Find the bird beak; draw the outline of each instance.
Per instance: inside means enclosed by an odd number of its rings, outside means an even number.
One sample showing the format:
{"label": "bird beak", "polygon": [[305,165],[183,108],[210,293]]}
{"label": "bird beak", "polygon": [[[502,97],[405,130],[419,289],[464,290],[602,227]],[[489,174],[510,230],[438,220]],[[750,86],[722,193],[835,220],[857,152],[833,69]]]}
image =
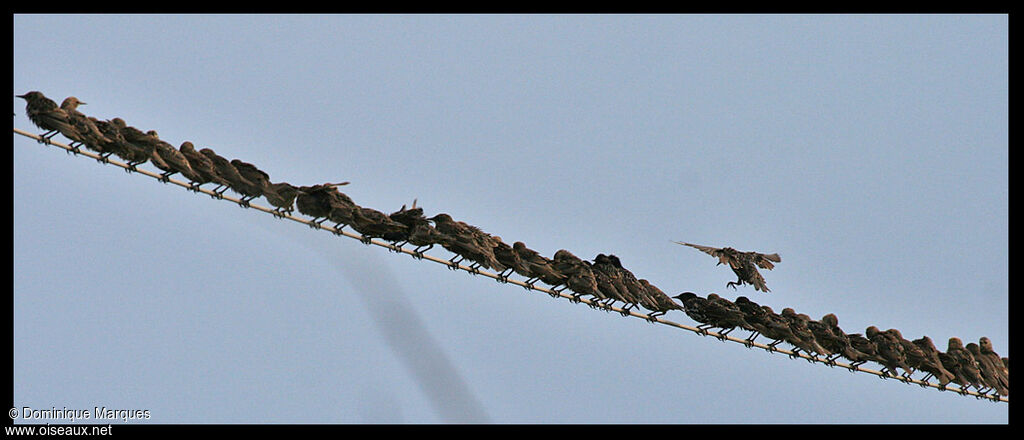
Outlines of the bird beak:
{"label": "bird beak", "polygon": [[27,94],[22,94],[24,95],[14,95],[19,98],[26,99]]}

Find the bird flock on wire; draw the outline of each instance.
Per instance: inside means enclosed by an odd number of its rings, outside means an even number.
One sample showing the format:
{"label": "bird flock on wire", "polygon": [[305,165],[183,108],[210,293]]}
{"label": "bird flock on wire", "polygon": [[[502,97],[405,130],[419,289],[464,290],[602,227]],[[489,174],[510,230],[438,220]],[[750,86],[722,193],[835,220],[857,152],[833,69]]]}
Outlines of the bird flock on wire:
{"label": "bird flock on wire", "polygon": [[[197,151],[191,142],[185,141],[177,148],[159,138],[155,129],[144,132],[117,118],[102,120],[82,114],[77,107],[86,103],[68,96],[60,106],[36,90],[16,97],[25,99],[28,119],[45,132],[39,136],[43,144],[58,133],[71,140],[70,151],[77,153],[81,145],[98,153],[102,163],[114,155],[126,161],[128,173],[147,161],[163,172],[160,178],[165,184],[172,175],[179,174],[190,180],[189,189],[196,192],[203,184],[214,184],[213,197],[220,198],[229,189],[241,196],[238,203],[247,208],[251,200],[262,196],[275,207],[274,214],[281,217],[296,210],[312,219],[309,226],[317,228],[325,221],[333,222],[337,235],[346,225],[360,234],[365,244],[375,237],[391,242],[397,250],[408,244],[414,246],[413,255],[422,258],[423,253],[437,244],[456,255],[449,260],[450,269],[467,259],[472,272],[481,267],[496,270],[499,281],[506,281],[513,272],[525,277],[529,289],[538,281],[552,286],[553,297],[568,288],[575,303],[586,295],[589,306],[610,311],[613,303],[622,302],[621,314],[628,315],[635,306],[647,309],[650,322],[670,311],[680,310],[699,324],[697,329],[706,335],[709,328],[720,328],[720,340],[737,328],[752,332],[744,341],[749,347],[759,335],[767,338],[770,351],[784,341],[793,346],[791,357],[803,351],[813,363],[820,354],[830,366],[840,357],[850,360],[851,371],[870,360],[882,366],[882,376],[908,379],[916,370],[925,372],[922,382],[934,377],[943,390],[950,383],[957,384],[964,395],[971,386],[980,394],[1008,395],[1009,358],[997,355],[988,337],[964,345],[960,338],[950,338],[945,352],[939,351],[928,336],[907,341],[897,329],[881,330],[871,325],[862,333],[845,333],[838,325],[838,318],[830,312],[817,321],[788,307],[778,313],[741,295],[733,302],[712,292],[704,298],[690,291],[671,297],[645,279],[636,278],[614,254],[599,254],[589,262],[562,248],[548,259],[519,241],[509,245],[500,238],[442,212],[428,218],[416,203],[389,214],[359,205],[337,188],[350,182],[297,186],[284,182],[271,182],[269,175],[255,166],[237,159],[228,160],[207,147]],[[677,242],[712,255],[731,268],[738,278],[726,287],[748,284],[765,293],[770,292],[757,268],[772,269],[781,259],[778,254],[765,254]]]}

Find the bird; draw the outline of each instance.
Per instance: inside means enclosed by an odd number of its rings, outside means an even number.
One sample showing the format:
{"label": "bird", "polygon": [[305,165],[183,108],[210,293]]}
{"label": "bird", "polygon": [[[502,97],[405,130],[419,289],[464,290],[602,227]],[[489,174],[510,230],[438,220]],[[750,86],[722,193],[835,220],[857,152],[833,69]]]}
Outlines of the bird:
{"label": "bird", "polygon": [[918,366],[919,369],[928,373],[921,381],[926,381],[931,377],[935,377],[939,384],[943,388],[954,379],[954,375],[944,367],[939,356],[939,352],[930,337],[926,336],[911,341],[922,351],[923,357]]}
{"label": "bird", "polygon": [[[788,307],[783,309],[781,313],[782,317],[789,322],[791,330],[796,339],[790,341],[786,341],[797,347],[794,352],[801,350],[811,356],[815,353],[821,354],[827,356],[833,353],[821,346],[808,326],[810,320],[808,316],[804,314],[797,314],[794,309]],[[814,359],[808,359],[810,362]]]}
{"label": "bird", "polygon": [[[746,340],[745,344],[748,348],[752,345],[754,340],[760,335],[764,335],[776,341],[783,341],[783,336],[774,334],[768,326],[769,317],[764,309],[758,304],[750,300],[746,296],[741,296],[736,299],[735,304],[744,315],[744,319],[753,329],[751,334]],[[779,336],[774,338],[771,336]]]}
{"label": "bird", "polygon": [[634,274],[623,266],[619,258],[613,254],[609,254],[605,257],[620,273],[623,284],[629,292],[631,298],[636,300],[636,305],[650,304],[651,305],[655,304],[653,298],[647,297],[647,291]]}
{"label": "bird", "polygon": [[270,182],[269,175],[252,164],[236,159],[232,159],[230,163],[239,173],[243,177],[242,181],[236,184],[237,188],[232,188],[243,195],[239,203],[247,206],[250,201],[263,195],[264,189]]}
{"label": "bird", "polygon": [[469,269],[475,269],[480,266],[502,272],[508,268],[496,260],[493,251],[494,243],[491,236],[477,227],[461,221],[455,221],[448,213],[440,213],[428,219],[434,223],[436,229],[448,237],[441,245],[457,255],[450,260],[450,267],[457,268],[457,263],[463,259],[468,259],[473,262]]}
{"label": "bird", "polygon": [[165,172],[161,174],[160,180],[166,183],[172,174],[179,173],[191,181],[195,181],[201,179],[192,169],[184,155],[170,144],[161,140],[155,130],[150,130],[146,133],[158,140],[150,160],[153,165]]}
{"label": "bird", "polygon": [[826,362],[832,365],[837,357],[841,356],[852,361],[856,361],[864,358],[864,354],[857,351],[851,344],[848,337],[838,326],[838,319],[835,314],[830,313],[823,316],[820,321],[809,321],[808,326],[814,335],[816,340],[822,347],[832,352],[832,356],[826,358]]}
{"label": "bird", "polygon": [[727,335],[736,328],[740,328],[752,331],[754,331],[754,327],[745,321],[743,312],[733,302],[721,297],[715,293],[710,293],[707,297],[704,307],[704,315],[717,327],[721,328],[723,331],[719,333],[719,339],[724,340]]}
{"label": "bird", "polygon": [[663,315],[672,310],[680,310],[683,308],[674,301],[668,295],[645,279],[639,279],[638,282],[645,288],[645,298],[649,298],[642,306],[653,312],[648,315],[648,319],[653,322],[655,317]]}
{"label": "bird", "polygon": [[1008,396],[1008,381],[1000,373],[1002,369],[1001,361],[997,367],[993,362],[991,358],[986,356],[982,353],[978,344],[972,342],[967,344],[966,348],[972,355],[977,363],[983,383],[992,390],[996,391],[998,395]]}
{"label": "bird", "polygon": [[[539,279],[543,280],[547,277],[560,276],[555,280],[546,283],[556,282],[560,283],[564,282],[569,289],[574,293],[572,300],[577,301],[584,295],[589,295],[597,299],[587,302],[590,307],[596,308],[604,305],[603,301],[610,300],[602,291],[598,279],[590,264],[564,249],[560,249],[554,253],[552,259],[548,260],[538,254],[537,257],[550,262],[551,275],[537,272],[539,266],[533,267],[533,278],[526,281],[529,286],[531,280]],[[531,255],[537,253],[527,248],[524,243],[518,246],[514,242],[513,249],[522,248],[521,255]]]}
{"label": "bird", "polygon": [[[940,354],[944,367],[948,370],[954,373],[957,378],[953,382],[960,384],[962,393],[966,393],[967,387],[973,386],[979,391],[984,389],[981,373],[976,361],[970,351],[965,348],[961,339],[955,337],[951,337],[948,342],[945,358]],[[949,362],[947,366],[947,358]]]}
{"label": "bird", "polygon": [[[214,152],[211,148],[203,148],[199,152],[211,160],[218,175],[227,183],[219,192],[215,191],[220,196],[229,188],[238,193],[243,195],[238,188],[250,188],[253,184],[242,177],[240,173],[230,161]],[[247,206],[240,202],[241,206]]]}
{"label": "bird", "polygon": [[421,258],[424,252],[445,239],[444,235],[435,229],[424,215],[422,207],[416,207],[416,200],[414,200],[411,208],[407,210],[404,204],[402,209],[389,215],[391,219],[407,226],[408,230],[404,242],[395,244],[400,247],[407,242],[416,246],[412,251],[414,257]]}
{"label": "bird", "polygon": [[134,127],[128,126],[124,120],[120,118],[113,118],[108,121],[120,134],[125,141],[123,155],[118,155],[129,163],[125,171],[128,172],[136,171],[137,165],[144,163],[150,160],[156,147],[158,140]]}
{"label": "bird", "polygon": [[113,154],[124,159],[128,148],[124,137],[118,129],[108,121],[100,120],[89,116],[89,119],[99,130],[109,142],[102,142],[92,147],[101,153],[99,161],[104,163],[108,162],[109,156]]}
{"label": "bird", "polygon": [[[898,329],[889,329],[890,337],[898,342],[903,346],[904,356],[907,364],[913,372],[921,368],[922,363],[926,361],[926,356],[924,351],[916,344],[911,341],[904,338]],[[909,373],[905,372],[903,376],[909,379]]]}
{"label": "bird", "polygon": [[883,366],[882,372],[894,377],[898,376],[897,367],[908,373],[912,371],[911,367],[907,364],[905,351],[903,346],[898,339],[894,338],[891,332],[882,332],[875,326],[868,326],[865,331],[865,336],[877,346],[879,357]]}
{"label": "bird", "polygon": [[54,102],[38,91],[31,91],[21,95],[15,96],[26,101],[26,113],[31,122],[45,132],[39,135],[39,143],[49,143],[50,139],[59,132],[70,139],[80,136],[77,132],[67,113]]}
{"label": "bird", "polygon": [[499,236],[492,236],[494,245],[492,251],[497,261],[506,267],[506,270],[498,274],[500,282],[506,280],[514,272],[524,276],[529,276],[531,272],[529,267],[520,257],[513,247],[502,241]]}
{"label": "bird", "polygon": [[[593,260],[591,267],[595,274],[598,284],[600,290],[606,291],[605,296],[621,301],[626,305],[620,314],[628,315],[628,310],[640,300],[634,296],[624,282],[622,273],[618,269],[606,255],[602,254],[598,254]],[[609,305],[614,301],[610,301],[605,304]]]}
{"label": "bird", "polygon": [[62,102],[60,108],[68,115],[68,120],[75,128],[74,132],[79,138],[71,138],[73,142],[69,145],[73,151],[77,151],[77,144],[86,146],[92,150],[102,152],[102,146],[111,142],[109,138],[105,137],[92,120],[82,113],[77,110],[77,106],[87,104],[70,95]]}
{"label": "bird", "polygon": [[882,364],[884,360],[879,353],[877,344],[859,333],[846,334],[852,347],[859,352],[865,355],[852,363],[850,367],[851,371],[868,361],[873,361]]}
{"label": "bird", "polygon": [[193,143],[189,141],[184,141],[179,148],[180,153],[183,155],[196,175],[197,179],[193,181],[190,189],[197,191],[200,186],[206,183],[216,183],[218,186],[214,188],[215,191],[222,186],[228,186],[228,181],[219,175],[212,159],[196,150]]}
{"label": "bird", "polygon": [[1001,358],[998,354],[994,352],[992,343],[990,339],[986,337],[981,337],[979,340],[979,346],[982,354],[990,359],[994,365],[1001,368],[1000,374],[1005,377],[1008,383],[1008,358]]}
{"label": "bird", "polygon": [[286,182],[277,182],[275,183],[269,183],[264,187],[263,194],[269,203],[275,207],[274,213],[280,217],[293,211],[295,201],[298,195],[298,188]]}
{"label": "bird", "polygon": [[708,300],[699,296],[692,292],[684,292],[672,297],[678,300],[683,306],[683,310],[686,315],[694,321],[699,323],[697,330],[703,335],[708,335],[707,329],[712,328],[716,326],[710,317],[705,314]]}
{"label": "bird", "polygon": [[386,214],[372,208],[359,206],[351,210],[352,220],[350,226],[362,235],[361,242],[369,244],[372,238],[382,238],[387,235],[398,234],[402,234],[408,232],[408,227],[403,224],[393,220]]}
{"label": "bird", "polygon": [[327,220],[332,210],[332,203],[333,193],[337,191],[335,187],[344,183],[326,183],[308,186],[301,186],[297,188],[297,194],[295,205],[297,211],[314,219],[308,224],[313,228],[318,228],[321,222]]}
{"label": "bird", "polygon": [[774,268],[774,263],[781,262],[781,258],[777,253],[769,254],[764,254],[756,252],[747,252],[739,251],[730,247],[718,248],[676,241],[675,243],[695,248],[719,259],[719,264],[728,264],[738,278],[737,281],[727,283],[727,287],[731,287],[735,289],[737,285],[750,284],[754,286],[755,290],[762,291],[766,293],[770,292],[763,277],[758,271],[758,267],[770,270]]}
{"label": "bird", "polygon": [[[557,286],[564,283],[568,284],[569,278],[568,273],[558,271],[553,267],[553,262],[532,249],[528,248],[522,241],[515,241],[512,246],[512,250],[516,253],[526,269],[526,273],[519,273],[527,278],[527,282],[540,280],[552,286]],[[575,271],[580,271],[580,267],[575,265],[571,268]],[[568,286],[571,290],[575,291],[572,286]],[[581,280],[574,282],[579,285]],[[591,272],[590,279],[594,278]],[[595,282],[594,280],[596,290],[596,279]]]}
{"label": "bird", "polygon": [[[762,332],[762,334],[774,340],[772,343],[768,344],[770,348],[774,351],[775,346],[784,341],[796,346],[793,341],[800,341],[799,337],[793,333],[789,320],[777,313],[768,305],[762,305],[761,307],[764,311],[765,325],[769,332]],[[797,357],[793,353],[790,357]]]}

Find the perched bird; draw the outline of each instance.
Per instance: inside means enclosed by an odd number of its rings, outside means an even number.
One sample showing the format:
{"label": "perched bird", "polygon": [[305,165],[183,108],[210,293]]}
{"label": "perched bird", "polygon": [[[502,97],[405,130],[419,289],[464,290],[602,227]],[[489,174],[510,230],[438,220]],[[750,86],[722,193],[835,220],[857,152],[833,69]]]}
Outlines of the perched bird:
{"label": "perched bird", "polygon": [[362,235],[362,241],[368,244],[372,238],[382,238],[387,235],[402,234],[407,234],[408,227],[401,223],[394,221],[386,214],[380,211],[370,208],[361,206],[351,210],[352,220],[350,226]]}
{"label": "perched bird", "polygon": [[242,176],[232,163],[222,156],[218,155],[211,148],[202,148],[200,153],[209,158],[212,162],[217,174],[226,182],[226,186],[216,194],[222,194],[229,188],[238,193],[243,195],[238,188],[250,188],[253,184],[242,177]]}
{"label": "perched bird", "polygon": [[923,358],[919,363],[918,368],[928,374],[921,380],[925,381],[931,377],[935,377],[941,387],[944,387],[956,377],[944,367],[939,356],[939,352],[932,341],[927,335],[912,341],[922,352]]}
{"label": "perched bird", "polygon": [[741,296],[736,299],[735,303],[744,317],[744,319],[753,329],[751,335],[746,339],[748,348],[759,335],[764,335],[776,341],[782,342],[784,336],[775,333],[768,327],[770,318],[765,310],[758,304],[750,300],[746,296]]}
{"label": "perched bird", "polygon": [[136,170],[136,166],[150,160],[156,147],[158,140],[136,128],[127,125],[123,119],[119,118],[114,118],[108,121],[120,134],[125,141],[123,145],[124,151],[120,157],[128,162],[128,167],[125,172],[130,172]]}
{"label": "perched bird", "polygon": [[808,327],[814,335],[817,342],[824,348],[832,352],[832,356],[826,358],[826,362],[832,365],[835,359],[840,356],[844,357],[849,360],[854,361],[864,358],[864,354],[859,352],[853,348],[847,336],[838,326],[838,318],[833,314],[830,313],[823,316],[820,321],[808,321]]}
{"label": "perched bird", "polygon": [[[598,307],[598,304],[604,305],[603,301],[609,301],[609,297],[602,293],[597,277],[589,263],[579,258],[567,250],[561,249],[554,254],[547,267],[551,269],[550,274],[543,268],[544,273],[538,272],[538,268],[542,268],[546,266],[532,266],[533,274],[532,280],[539,279],[543,280],[547,277],[555,277],[552,282],[564,283],[575,294],[572,301],[578,301],[581,296],[588,295],[597,299],[588,303],[592,307]],[[522,249],[521,255],[531,256],[527,259],[532,261],[532,255],[537,253],[526,248],[520,241],[513,245],[514,249]],[[538,254],[537,256],[545,261],[549,261]],[[529,279],[526,284],[531,284]]]}
{"label": "perched bird", "polygon": [[297,188],[297,195],[295,205],[299,212],[313,218],[314,221],[310,223],[311,227],[316,228],[331,214],[333,193],[337,191],[335,187],[342,184],[330,183],[308,186],[302,186]]}
{"label": "perched bird", "polygon": [[[532,281],[541,280],[552,286],[556,286],[564,283],[568,285],[569,274],[555,269],[552,261],[539,254],[539,253],[529,248],[521,241],[513,242],[512,248],[513,252],[517,254],[519,259],[523,264],[527,273],[520,273],[520,275],[527,277],[527,284]],[[573,265],[570,270],[574,273],[582,269],[579,266]],[[577,280],[576,283],[579,288],[581,280]],[[570,290],[577,291],[572,286],[568,286]],[[590,278],[593,279],[593,274],[590,272]],[[583,282],[589,286],[589,282]],[[596,290],[596,280],[594,280],[595,286]],[[590,268],[586,268],[588,273]]]}
{"label": "perched bird", "polygon": [[15,96],[26,101],[26,114],[32,123],[46,132],[40,134],[40,143],[49,143],[49,139],[58,133],[62,134],[72,140],[80,136],[66,112],[59,108],[57,104],[38,91],[31,91],[25,94]]}
{"label": "perched bird", "polygon": [[682,307],[674,301],[668,295],[645,279],[639,279],[638,282],[644,287],[645,291],[644,297],[649,299],[640,305],[653,312],[648,314],[648,318],[653,321],[656,316],[664,315],[669,311],[682,309]]}
{"label": "perched bird", "polygon": [[907,364],[905,351],[903,345],[898,339],[894,338],[892,333],[888,331],[883,332],[874,326],[870,326],[865,331],[865,335],[878,347],[878,355],[882,361],[883,369],[883,373],[890,373],[894,377],[898,376],[897,367],[908,373],[912,372],[912,368]]}
{"label": "perched bird", "polygon": [[243,181],[238,183],[237,188],[231,188],[243,195],[240,202],[248,206],[248,202],[263,195],[265,187],[270,183],[269,175],[252,164],[234,158],[230,163],[239,173],[243,177]]}
{"label": "perched bird", "polygon": [[967,344],[966,348],[972,355],[977,363],[982,381],[986,386],[995,391],[1000,395],[1007,396],[1009,392],[1008,389],[1008,383],[1000,373],[1002,366],[1001,361],[998,366],[992,363],[992,359],[986,356],[982,353],[978,344],[972,342]]}
{"label": "perched bird", "polygon": [[782,317],[788,321],[790,325],[790,329],[796,338],[791,341],[786,341],[798,348],[793,351],[802,350],[810,356],[816,353],[827,356],[833,353],[826,349],[819,344],[808,325],[810,320],[808,316],[804,314],[798,314],[791,308],[784,308],[781,313]]}
{"label": "perched bird", "polygon": [[68,145],[74,150],[77,149],[76,143],[87,147],[95,151],[102,152],[102,146],[111,142],[111,139],[105,137],[92,120],[82,113],[77,110],[77,106],[87,104],[80,101],[74,96],[70,96],[63,101],[60,108],[67,114],[68,120],[75,128],[74,132],[79,138],[71,138],[74,142]]}
{"label": "perched bird", "polygon": [[157,132],[154,130],[150,130],[146,133],[158,140],[152,156],[150,160],[153,165],[165,172],[161,174],[161,181],[166,183],[172,174],[179,173],[191,181],[201,179],[192,169],[184,155],[170,144],[159,139]]}
{"label": "perched bird", "polygon": [[724,340],[726,335],[736,328],[742,328],[747,330],[754,331],[754,327],[745,321],[743,313],[737,305],[730,301],[721,297],[715,293],[711,293],[707,297],[704,307],[704,316],[711,321],[714,326],[723,329],[720,334],[719,338]]}
{"label": "perched bird", "polygon": [[[606,258],[618,271],[623,284],[626,288],[631,298],[635,300],[635,305],[642,305],[646,304],[656,306],[653,299],[647,297],[647,291],[634,274],[623,266],[619,258],[612,254],[606,255]],[[645,307],[652,311],[649,307]]]}
{"label": "perched bird", "polygon": [[[600,290],[605,293],[605,296],[619,300],[627,305],[621,313],[628,316],[628,309],[639,301],[639,298],[634,297],[624,282],[622,273],[618,269],[606,255],[602,254],[598,254],[593,260],[591,267],[595,275]],[[612,300],[605,304],[607,305],[611,304]]]}
{"label": "perched bird", "polygon": [[955,337],[951,337],[948,342],[947,349],[944,356],[940,353],[940,359],[946,369],[952,372],[955,376],[954,382],[961,385],[961,391],[965,393],[968,386],[973,386],[980,391],[984,388],[980,370],[976,361],[970,351],[967,350],[960,339]]}
{"label": "perched bird", "polygon": [[126,140],[117,127],[108,121],[99,120],[92,117],[87,118],[97,127],[102,134],[110,142],[102,142],[92,147],[99,151],[101,157],[100,162],[107,162],[107,158],[113,154],[124,159],[127,149]]}
{"label": "perched bird", "polygon": [[412,208],[408,209],[403,205],[401,210],[389,215],[391,219],[407,226],[408,232],[403,242],[396,245],[400,247],[407,242],[417,246],[413,251],[414,255],[422,256],[422,253],[431,248],[436,244],[440,244],[446,237],[434,228],[429,221],[424,215],[422,207],[416,207],[416,200],[413,201]]}
{"label": "perched bird", "polygon": [[[770,331],[761,333],[775,341],[768,346],[774,349],[775,346],[784,341],[797,346],[793,341],[800,341],[799,337],[793,333],[789,320],[779,314],[774,312],[772,308],[766,305],[761,306],[765,313],[765,326]],[[807,344],[800,342],[801,346]],[[790,356],[795,358],[795,355]]]}
{"label": "perched bird", "polygon": [[[889,332],[891,338],[898,341],[903,347],[904,357],[907,364],[911,369],[911,371],[915,371],[919,369],[926,360],[925,352],[916,344],[909,340],[903,338],[901,332],[897,329],[890,329],[886,331]],[[904,377],[909,378],[910,373],[905,372]]]}
{"label": "perched bird", "polygon": [[695,248],[719,259],[719,264],[728,264],[739,279],[735,282],[730,282],[726,285],[735,289],[735,285],[752,284],[757,291],[770,292],[765,283],[764,279],[757,269],[758,267],[770,270],[774,268],[773,262],[781,262],[781,258],[777,253],[769,254],[763,254],[755,252],[742,252],[729,247],[723,248],[718,248],[682,242],[675,243]]}
{"label": "perched bird", "polygon": [[997,372],[1000,377],[1005,383],[1006,388],[1008,389],[1008,358],[1001,357],[996,353],[994,352],[992,343],[990,339],[986,337],[980,337],[979,342],[980,350],[983,356],[989,359],[992,364],[997,368]]}
{"label": "perched bird", "polygon": [[215,183],[219,186],[214,188],[215,191],[222,186],[228,186],[228,181],[219,175],[214,165],[213,160],[196,150],[190,141],[184,141],[179,148],[180,153],[184,156],[196,176],[190,189],[197,191],[200,186],[206,183]]}
{"label": "perched bird", "polygon": [[530,270],[528,266],[519,256],[511,246],[501,240],[500,236],[492,236],[494,246],[492,250],[497,261],[508,269],[498,274],[501,279],[506,280],[513,271],[529,278]]}
{"label": "perched bird", "polygon": [[291,213],[294,209],[294,203],[298,195],[298,188],[286,182],[279,182],[275,183],[270,183],[264,187],[263,195],[271,205],[275,207],[275,212],[281,215]]}
{"label": "perched bird", "polygon": [[700,323],[697,328],[702,334],[706,335],[708,328],[716,327],[716,325],[710,317],[705,314],[707,306],[708,300],[699,296],[692,292],[684,292],[672,298],[678,299],[683,306],[683,310],[686,315],[696,322]]}
{"label": "perched bird", "polygon": [[859,352],[865,354],[862,358],[855,361],[851,364],[851,370],[868,361],[873,361],[884,365],[884,360],[879,353],[877,344],[860,333],[847,334],[847,335],[852,347]]}
{"label": "perched bird", "polygon": [[461,221],[456,221],[449,215],[445,213],[440,213],[428,219],[434,223],[437,230],[449,237],[441,246],[458,255],[451,260],[453,269],[460,260],[459,257],[471,260],[474,264],[470,265],[471,269],[481,266],[502,272],[508,268],[498,262],[493,253],[494,243],[490,236],[477,227]]}

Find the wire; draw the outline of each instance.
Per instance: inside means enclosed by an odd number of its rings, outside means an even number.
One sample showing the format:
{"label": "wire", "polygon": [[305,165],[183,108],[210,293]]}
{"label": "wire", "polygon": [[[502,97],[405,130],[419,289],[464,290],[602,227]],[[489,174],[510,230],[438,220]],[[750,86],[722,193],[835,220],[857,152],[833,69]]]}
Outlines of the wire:
{"label": "wire", "polygon": [[216,199],[232,201],[242,206],[302,224],[315,229],[324,230],[333,234],[358,240],[364,244],[382,247],[392,252],[409,255],[418,260],[425,260],[444,265],[453,270],[461,270],[471,274],[493,279],[500,283],[517,285],[529,291],[537,291],[545,293],[554,298],[561,298],[609,311],[615,311],[626,317],[639,318],[649,322],[661,324],[692,332],[702,336],[712,336],[724,342],[728,341],[738,343],[750,348],[759,348],[771,353],[782,353],[794,359],[801,358],[812,363],[819,363],[833,367],[841,367],[853,372],[868,373],[883,379],[891,379],[908,384],[915,384],[925,388],[932,388],[942,391],[950,391],[958,394],[996,402],[1009,402],[1009,398],[995,393],[986,394],[964,388],[957,390],[940,386],[939,384],[903,376],[892,376],[885,372],[837,361],[829,361],[818,356],[777,347],[773,344],[764,344],[668,320],[660,316],[652,316],[614,306],[602,304],[587,298],[578,298],[564,292],[565,288],[556,290],[558,286],[547,288],[538,286],[479,269],[478,267],[459,264],[461,260],[455,261],[455,257],[447,260],[411,250],[378,240],[366,239],[360,234],[351,233],[340,228],[324,225],[302,218],[252,203],[243,204],[240,199],[217,193],[209,189],[195,188],[189,183],[174,179],[163,179],[161,174],[132,167],[125,163],[100,156],[92,152],[80,150],[51,140],[43,141],[40,136],[14,127],[15,133],[73,153],[94,159],[101,163],[113,165],[135,173],[147,176],[176,185],[197,193],[204,193]]}

